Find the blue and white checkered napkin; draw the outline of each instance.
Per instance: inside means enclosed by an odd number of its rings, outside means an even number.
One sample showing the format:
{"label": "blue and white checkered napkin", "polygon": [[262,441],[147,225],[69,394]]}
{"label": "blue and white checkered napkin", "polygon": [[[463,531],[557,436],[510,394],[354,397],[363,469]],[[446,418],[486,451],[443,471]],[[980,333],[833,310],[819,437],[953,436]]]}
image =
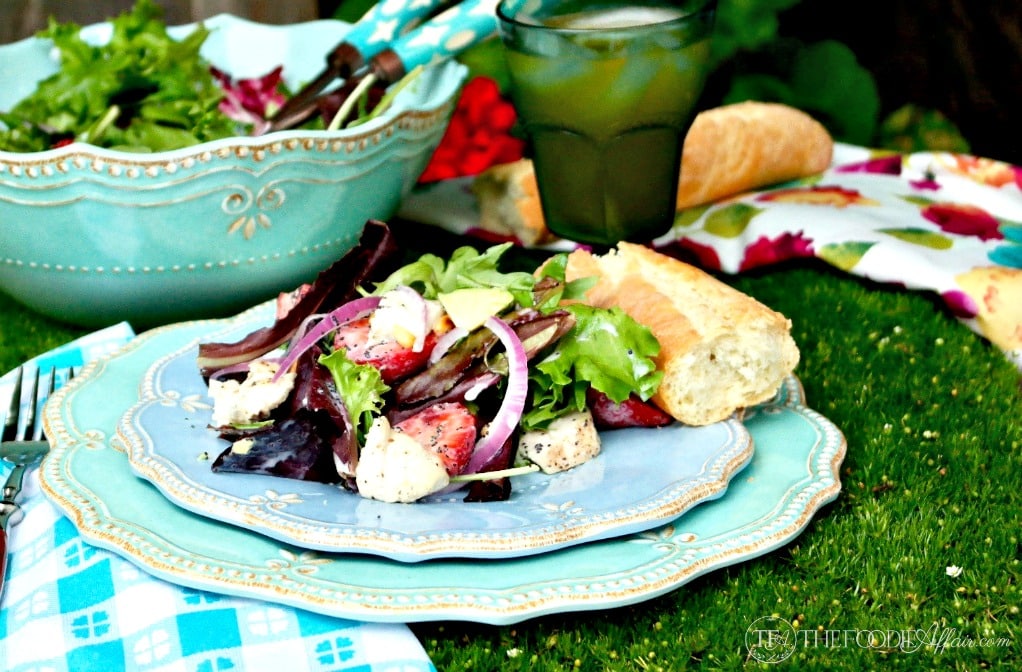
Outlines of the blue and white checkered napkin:
{"label": "blue and white checkered napkin", "polygon": [[[26,482],[23,504],[25,519],[10,531],[8,579],[0,604],[0,671],[15,672],[46,670],[54,672],[243,672],[436,671],[422,647],[406,625],[361,623],[250,599],[232,597],[177,586],[151,576],[120,556],[87,543],[72,524],[42,494],[35,471]],[[77,366],[113,350],[134,336],[129,326],[122,323],[41,356],[33,362],[41,368]],[[6,399],[13,382],[10,375],[0,379],[0,398]],[[0,478],[10,471],[4,462]]]}

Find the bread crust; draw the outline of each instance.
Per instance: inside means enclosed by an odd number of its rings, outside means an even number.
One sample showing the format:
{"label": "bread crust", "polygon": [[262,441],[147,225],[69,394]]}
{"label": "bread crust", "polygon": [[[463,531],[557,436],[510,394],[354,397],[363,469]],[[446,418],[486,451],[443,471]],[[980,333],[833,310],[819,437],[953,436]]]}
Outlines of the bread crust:
{"label": "bread crust", "polygon": [[665,377],[652,401],[679,421],[692,425],[705,425],[725,419],[741,409],[767,400],[775,395],[783,379],[793,371],[799,360],[799,351],[790,333],[791,323],[786,317],[693,266],[640,245],[620,243],[616,250],[599,257],[581,249],[568,255],[567,280],[596,276],[599,281],[587,291],[586,302],[597,307],[618,307],[652,331],[662,348],[655,361]]}
{"label": "bread crust", "polygon": [[822,172],[830,165],[833,153],[833,140],[825,128],[808,114],[783,104],[755,102],[750,101],[713,108],[697,115],[684,144],[677,200],[677,208],[681,209],[712,202],[724,197]]}
{"label": "bread crust", "polygon": [[[819,173],[829,166],[833,153],[833,140],[824,127],[806,113],[782,104],[754,102],[744,102],[710,109],[697,115],[684,142],[677,198],[677,209],[693,207],[759,188]],[[516,236],[526,246],[536,246],[552,241],[554,237],[545,226],[532,163],[528,158],[492,167],[476,177],[472,186],[480,207],[480,228],[503,235]]]}

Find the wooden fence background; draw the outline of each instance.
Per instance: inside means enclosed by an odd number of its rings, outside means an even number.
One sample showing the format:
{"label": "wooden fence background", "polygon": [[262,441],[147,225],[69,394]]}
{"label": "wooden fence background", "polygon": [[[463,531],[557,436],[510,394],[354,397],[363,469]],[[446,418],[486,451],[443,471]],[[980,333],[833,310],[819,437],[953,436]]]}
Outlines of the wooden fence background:
{"label": "wooden fence background", "polygon": [[[61,21],[73,21],[83,26],[105,20],[131,8],[135,0],[0,0],[0,43],[6,43],[29,36],[47,25],[48,17],[53,16]],[[222,13],[228,13],[267,23],[287,23],[314,19],[319,17],[319,3],[315,0],[160,0],[159,4],[165,8],[165,21],[171,25],[188,23]]]}

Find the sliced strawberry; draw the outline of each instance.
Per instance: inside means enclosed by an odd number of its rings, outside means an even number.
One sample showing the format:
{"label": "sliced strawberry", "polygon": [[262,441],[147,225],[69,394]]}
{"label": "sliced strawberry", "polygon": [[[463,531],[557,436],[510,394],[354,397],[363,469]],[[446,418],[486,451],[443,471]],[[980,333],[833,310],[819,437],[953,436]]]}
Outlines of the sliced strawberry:
{"label": "sliced strawberry", "polygon": [[461,473],[469,463],[476,441],[476,420],[467,407],[459,402],[446,402],[433,405],[394,425],[395,430],[403,432],[428,449],[437,452],[451,476]]}
{"label": "sliced strawberry", "polygon": [[590,388],[587,394],[587,403],[593,415],[596,426],[602,429],[612,429],[630,427],[657,427],[669,424],[674,421],[671,416],[651,403],[642,401],[639,397],[633,395],[619,404],[614,402],[602,392]]}
{"label": "sliced strawberry", "polygon": [[379,370],[384,382],[389,384],[402,379],[424,368],[437,339],[436,335],[431,331],[427,336],[423,349],[417,352],[394,339],[369,342],[370,323],[368,318],[360,318],[344,324],[336,330],[334,338],[334,347],[347,349],[347,357],[358,364],[370,364]]}

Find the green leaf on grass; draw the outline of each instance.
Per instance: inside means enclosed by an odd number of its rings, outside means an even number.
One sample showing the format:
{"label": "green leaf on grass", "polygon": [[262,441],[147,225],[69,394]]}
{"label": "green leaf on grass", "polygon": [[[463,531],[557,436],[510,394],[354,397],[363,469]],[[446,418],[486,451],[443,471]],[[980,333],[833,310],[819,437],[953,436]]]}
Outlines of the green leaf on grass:
{"label": "green leaf on grass", "polygon": [[697,206],[680,210],[676,214],[674,222],[674,227],[688,227],[696,223],[712,205],[705,205],[703,206]]}
{"label": "green leaf on grass", "polygon": [[744,203],[736,203],[719,209],[709,214],[705,220],[704,229],[709,233],[724,238],[735,238],[742,234],[754,217],[764,210]]}
{"label": "green leaf on grass", "polygon": [[876,244],[875,242],[849,242],[845,243],[834,243],[825,245],[818,249],[817,255],[830,264],[844,271],[849,271],[857,265],[868,250]]}
{"label": "green leaf on grass", "polygon": [[902,195],[901,197],[904,201],[922,208],[933,204],[934,200],[922,196]]}
{"label": "green leaf on grass", "polygon": [[946,236],[925,229],[913,228],[886,228],[877,230],[881,232],[906,242],[939,250],[943,250],[950,249],[954,242]]}

